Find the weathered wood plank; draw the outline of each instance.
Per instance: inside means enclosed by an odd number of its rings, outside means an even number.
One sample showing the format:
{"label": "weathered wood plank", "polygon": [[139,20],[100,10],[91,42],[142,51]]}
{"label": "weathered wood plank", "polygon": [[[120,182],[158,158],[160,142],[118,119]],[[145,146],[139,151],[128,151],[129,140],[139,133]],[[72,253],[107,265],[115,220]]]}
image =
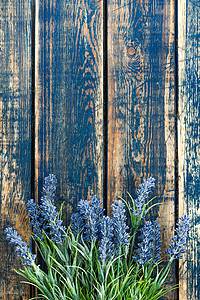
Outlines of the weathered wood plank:
{"label": "weathered wood plank", "polygon": [[[35,137],[36,141],[35,151],[36,171],[36,185],[41,190],[43,179],[49,173],[54,173],[58,179],[57,204],[65,201],[64,210],[64,217],[68,223],[72,211],[76,208],[77,202],[80,198],[87,198],[92,191],[102,199],[103,157],[102,145],[103,141],[103,127],[102,70],[102,53],[103,49],[102,40],[102,16],[103,12],[102,1],[94,0],[69,0],[46,0],[42,2],[37,0],[36,5],[36,99],[35,103],[36,127]],[[36,198],[39,191],[36,190]]]}
{"label": "weathered wood plank", "polygon": [[200,4],[198,0],[191,1],[187,0],[179,0],[178,5],[178,19],[179,21],[178,32],[179,88],[179,151],[179,215],[187,214],[191,217],[192,221],[187,250],[183,260],[180,264],[180,299],[183,300],[189,299],[193,300],[200,299],[200,246],[200,212],[199,205],[200,183],[200,142],[199,138],[200,134],[199,130],[200,126],[200,46],[199,42],[200,38]]}
{"label": "weathered wood plank", "polygon": [[[175,129],[174,70],[174,1],[166,1],[162,0],[156,1],[138,0],[134,1],[124,0],[108,0],[108,128],[108,209],[117,196],[127,197],[126,192],[128,191],[135,197],[135,191],[142,179],[152,176],[156,179],[157,189],[154,194],[161,196],[155,201],[163,201],[159,210],[155,209],[153,215],[158,218],[161,225],[163,244],[163,249],[167,248],[173,234],[174,228],[175,180]],[[170,284],[174,284],[174,268],[169,278]],[[174,293],[168,295],[166,299],[174,299]]]}
{"label": "weathered wood plank", "polygon": [[14,251],[14,249],[5,238],[6,238],[4,231],[6,227],[12,226],[29,242],[30,235],[29,222],[25,208],[25,201],[31,198],[31,175],[30,171],[31,167],[31,91],[31,16],[32,12],[31,4],[32,0],[22,0],[18,1],[10,0],[2,0],[0,4],[1,17],[0,28],[0,86],[0,186],[0,299],[29,299],[29,288],[20,283],[22,277],[16,275],[13,269],[18,269],[22,267],[19,259]]}

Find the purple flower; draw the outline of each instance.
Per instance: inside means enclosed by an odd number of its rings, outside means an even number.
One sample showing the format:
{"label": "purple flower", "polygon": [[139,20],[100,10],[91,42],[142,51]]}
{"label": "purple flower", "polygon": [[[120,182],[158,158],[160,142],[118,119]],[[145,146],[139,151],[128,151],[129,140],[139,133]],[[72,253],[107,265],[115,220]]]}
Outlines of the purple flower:
{"label": "purple flower", "polygon": [[145,178],[143,182],[143,183],[139,185],[140,187],[141,188],[137,191],[136,192],[138,196],[135,200],[134,198],[134,206],[136,206],[132,208],[133,213],[135,217],[137,217],[142,214],[144,207],[144,206],[146,203],[146,199],[150,198],[149,197],[148,194],[152,192],[151,188],[155,187],[155,179],[151,177],[146,180]]}
{"label": "purple flower", "polygon": [[5,229],[5,232],[7,235],[6,239],[10,239],[10,243],[16,245],[16,247],[15,251],[18,252],[18,258],[19,256],[22,260],[22,264],[25,266],[31,266],[33,265],[35,261],[36,255],[32,254],[30,248],[29,248],[27,243],[23,241],[21,236],[19,235],[18,234],[16,230],[14,230],[10,227]]}
{"label": "purple flower", "polygon": [[33,233],[39,237],[41,240],[42,238],[42,229],[43,219],[41,213],[40,209],[39,211],[39,206],[35,203],[33,199],[29,200],[26,206],[26,208],[29,212],[29,217],[31,220],[31,222],[29,223],[32,227]]}
{"label": "purple flower", "polygon": [[172,258],[182,258],[182,253],[185,253],[184,245],[185,247],[186,243],[186,242],[190,228],[190,226],[191,220],[189,216],[185,215],[184,215],[179,219],[182,221],[178,222],[176,230],[175,229],[176,234],[174,238],[172,238],[173,243],[169,244],[169,249],[165,250],[165,252],[169,254],[171,257]]}
{"label": "purple flower", "polygon": [[56,188],[57,180],[55,176],[56,175],[50,174],[46,177],[45,178],[43,188],[43,196],[41,200],[43,202],[47,201],[52,203],[53,204],[54,204],[54,200]]}
{"label": "purple flower", "polygon": [[87,241],[100,239],[99,238],[100,230],[100,221],[103,214],[104,209],[101,207],[102,203],[101,201],[97,199],[96,195],[92,196],[91,197],[91,201],[87,200],[81,200],[79,201],[77,209],[77,213],[73,214],[72,217],[72,231],[75,236],[76,237],[79,233],[81,230],[83,235],[83,239]]}
{"label": "purple flower", "polygon": [[125,212],[125,204],[120,200],[116,200],[112,206],[112,220],[114,232],[113,239],[114,244],[120,246],[127,246],[129,245],[128,238],[129,240],[129,235],[126,231],[130,228],[126,225],[126,220],[127,218]]}
{"label": "purple flower", "polygon": [[55,175],[51,174],[45,178],[45,182],[43,188],[43,195],[41,199],[41,203],[38,207],[32,198],[28,203],[26,207],[29,212],[30,212],[29,216],[31,220],[30,224],[33,228],[33,233],[37,235],[41,239],[43,240],[42,234],[42,230],[44,230],[48,237],[53,241],[57,243],[61,244],[65,234],[66,227],[62,225],[63,221],[58,219],[58,213],[56,208],[54,204],[54,200],[57,181]]}
{"label": "purple flower", "polygon": [[150,222],[152,221],[147,221],[145,225],[140,229],[142,233],[140,237],[142,240],[142,242],[138,244],[138,248],[134,251],[138,254],[133,257],[133,258],[139,265],[143,265],[147,263],[152,259],[153,259],[153,263],[155,263],[160,259],[161,251],[160,246],[161,248],[161,243],[160,236],[161,238],[160,230],[160,226],[156,221]]}
{"label": "purple flower", "polygon": [[76,239],[78,235],[81,231],[82,231],[85,225],[85,224],[84,220],[81,215],[77,212],[78,213],[74,213],[71,218],[72,222],[72,224],[71,228],[73,233]]}
{"label": "purple flower", "polygon": [[114,234],[114,230],[112,220],[107,216],[103,216],[102,220],[100,222],[100,236],[101,240],[99,244],[99,247],[98,252],[100,253],[99,257],[104,265],[106,259],[111,259],[111,258],[114,253],[114,243],[112,242]]}

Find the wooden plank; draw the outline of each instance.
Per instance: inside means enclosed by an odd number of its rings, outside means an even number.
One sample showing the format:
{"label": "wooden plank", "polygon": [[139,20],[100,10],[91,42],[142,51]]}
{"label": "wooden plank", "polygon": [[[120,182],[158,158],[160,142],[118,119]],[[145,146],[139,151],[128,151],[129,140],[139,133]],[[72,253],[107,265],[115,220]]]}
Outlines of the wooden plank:
{"label": "wooden plank", "polygon": [[58,180],[57,191],[57,205],[64,201],[64,218],[68,224],[71,214],[76,207],[78,201],[82,198],[86,199],[90,193],[95,193],[102,200],[103,156],[102,146],[103,140],[103,110],[102,87],[102,53],[103,49],[102,40],[102,16],[103,12],[102,1],[92,0],[71,0],[46,0],[42,2],[37,0],[36,5],[36,89],[35,109],[36,121],[35,142],[36,198],[40,195],[44,176],[54,172]]}
{"label": "wooden plank", "polygon": [[199,43],[200,35],[200,5],[199,1],[179,0],[178,5],[178,18],[179,22],[178,31],[179,88],[179,151],[179,215],[187,214],[192,218],[191,230],[189,236],[188,245],[184,258],[180,264],[180,299],[183,300],[189,299],[193,300],[200,299],[200,267],[199,263],[200,259],[200,212],[199,205],[200,183],[200,142],[199,138],[200,134],[199,130],[200,126],[200,47]]}
{"label": "wooden plank", "polygon": [[0,76],[1,80],[0,85],[0,180],[0,299],[8,300],[15,299],[29,299],[29,288],[20,282],[23,277],[16,275],[13,269],[18,269],[22,267],[20,260],[14,252],[14,247],[10,245],[3,230],[7,227],[12,226],[29,242],[30,234],[29,222],[25,208],[25,201],[29,200],[31,196],[31,174],[30,170],[31,166],[31,40],[32,36],[31,31],[31,16],[32,12],[31,4],[32,0],[22,0],[18,1],[10,0],[2,0],[0,4],[1,17],[0,28],[0,63],[1,61]]}
{"label": "wooden plank", "polygon": [[[174,231],[175,177],[175,137],[174,62],[174,1],[170,0],[166,1],[162,0],[156,1],[138,0],[134,1],[124,0],[108,0],[108,7],[108,126],[108,210],[117,196],[122,196],[127,199],[127,191],[136,196],[135,189],[139,188],[142,179],[152,176],[156,179],[157,190],[153,194],[160,196],[156,201],[163,202],[159,209],[154,209],[153,215],[158,218],[162,230],[163,250],[167,248]],[[175,283],[174,265],[169,280],[171,285]],[[175,293],[167,295],[166,299],[175,299]]]}

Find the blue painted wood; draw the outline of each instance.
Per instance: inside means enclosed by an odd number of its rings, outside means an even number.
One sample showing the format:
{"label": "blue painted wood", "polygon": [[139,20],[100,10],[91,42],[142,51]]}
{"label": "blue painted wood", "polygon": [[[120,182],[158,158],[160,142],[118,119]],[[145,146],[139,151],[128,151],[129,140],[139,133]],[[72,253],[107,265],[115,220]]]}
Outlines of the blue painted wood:
{"label": "blue painted wood", "polygon": [[[167,0],[149,1],[108,0],[108,209],[117,195],[125,197],[128,190],[132,195],[143,178],[154,176],[157,181],[157,189],[153,195],[159,195],[163,205],[152,213],[161,223],[163,239],[163,249],[167,247],[174,230],[175,172],[175,154],[174,47],[174,1]],[[35,180],[35,192],[36,200],[40,199],[43,180],[50,172],[55,174],[58,180],[57,201],[58,206],[65,200],[64,213],[65,222],[69,224],[70,216],[80,198],[85,198],[94,192],[102,199],[103,191],[103,27],[103,2],[95,0],[74,1],[62,0],[36,0],[35,61]],[[0,230],[0,299],[27,299],[29,292],[19,284],[19,279],[10,268],[19,268],[19,261],[6,241],[2,230],[11,224],[28,240],[30,233],[24,203],[30,196],[31,142],[31,38],[32,0],[11,1],[3,0],[1,4],[2,20],[0,26],[1,83],[0,98],[0,161],[1,165]],[[200,9],[198,1],[179,0],[179,132],[179,214],[188,213],[193,219],[187,255],[181,265],[180,274],[181,287],[178,300],[199,299],[199,206],[199,121],[200,117],[199,98],[199,22]],[[169,280],[173,285],[175,272],[173,267]],[[168,299],[174,299],[176,294],[169,294]]]}
{"label": "blue painted wood", "polygon": [[[174,35],[174,2],[161,0],[157,1],[108,0],[108,85],[109,89],[108,110],[108,208],[117,196],[122,196],[128,200],[127,191],[136,197],[135,191],[142,179],[152,176],[156,179],[157,188],[153,194],[160,196],[156,201],[163,202],[159,209],[154,209],[151,218],[157,217],[162,229],[163,251],[167,248],[174,231],[175,195],[175,103],[174,95],[175,91],[174,82],[175,78],[174,67],[175,58],[174,45],[175,40]],[[175,281],[175,271],[173,266],[169,279],[171,286]],[[165,299],[175,299],[175,293],[171,293]]]}
{"label": "blue painted wood", "polygon": [[179,124],[179,192],[180,216],[186,213],[192,218],[191,230],[189,236],[187,251],[180,265],[180,278],[181,288],[180,299],[184,300],[189,299],[193,300],[200,299],[200,246],[200,213],[199,206],[200,184],[200,141],[199,137],[200,119],[200,45],[200,4],[198,0],[191,1],[185,0],[179,2],[179,44],[178,42],[179,50],[179,115],[180,117]]}
{"label": "blue painted wood", "polygon": [[58,179],[57,200],[58,207],[64,200],[64,220],[69,223],[72,211],[76,209],[77,202],[82,198],[87,198],[90,193],[96,193],[102,200],[103,156],[103,109],[102,86],[102,52],[103,48],[102,39],[102,23],[103,17],[102,2],[94,0],[79,1],[53,0],[36,1],[36,32],[36,96],[35,104],[36,118],[36,146],[35,150],[36,172],[36,187],[39,186],[39,190],[36,190],[36,197],[40,197],[40,193],[44,177],[50,173],[54,173]]}
{"label": "blue painted wood", "polygon": [[19,282],[23,279],[12,270],[21,268],[20,260],[14,252],[14,247],[10,245],[5,236],[4,229],[9,226],[13,227],[29,242],[30,233],[29,222],[25,208],[25,203],[31,196],[31,93],[31,42],[32,36],[31,32],[32,4],[31,0],[14,1],[2,0],[0,4],[1,17],[0,28],[0,128],[0,229],[0,299],[28,299],[30,290]]}

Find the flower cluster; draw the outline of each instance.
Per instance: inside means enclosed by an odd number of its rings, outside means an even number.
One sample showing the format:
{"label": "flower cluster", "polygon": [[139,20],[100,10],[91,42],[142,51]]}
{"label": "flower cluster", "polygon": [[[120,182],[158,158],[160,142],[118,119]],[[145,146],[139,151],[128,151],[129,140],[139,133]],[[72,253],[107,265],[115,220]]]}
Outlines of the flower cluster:
{"label": "flower cluster", "polygon": [[186,242],[190,228],[190,226],[191,220],[189,216],[185,215],[184,215],[179,219],[182,221],[178,222],[176,230],[175,229],[176,234],[174,238],[172,238],[172,242],[173,241],[169,246],[170,248],[164,251],[167,253],[172,257],[170,258],[182,258],[182,253],[185,253],[184,245],[185,247],[186,243]]}
{"label": "flower cluster", "polygon": [[127,246],[129,245],[128,238],[129,240],[129,235],[126,231],[130,228],[126,225],[126,220],[127,218],[125,212],[126,214],[125,208],[125,204],[120,200],[117,201],[116,200],[112,206],[112,216],[113,214],[112,220],[114,231],[114,244],[118,245],[124,244],[122,245]]}
{"label": "flower cluster", "polygon": [[134,198],[134,206],[132,209],[134,216],[137,217],[141,215],[143,211],[144,207],[145,204],[146,206],[146,201],[149,197],[148,194],[152,192],[151,188],[155,187],[155,179],[151,177],[147,179],[144,179],[144,182],[138,186],[140,186],[140,189],[136,191],[136,192],[138,196],[135,200]]}
{"label": "flower cluster", "polygon": [[100,253],[99,257],[103,263],[103,265],[108,257],[108,259],[109,261],[114,254],[114,242],[113,244],[114,229],[112,219],[107,216],[103,216],[103,217],[100,223],[100,229],[101,227],[100,234],[100,240],[98,252]]}
{"label": "flower cluster", "polygon": [[[149,221],[145,219],[148,212],[154,205],[147,201],[151,188],[155,186],[155,181],[152,177],[144,181],[137,192],[138,198],[134,200],[130,195],[132,206],[123,199],[115,201],[112,205],[111,217],[105,216],[101,201],[92,195],[90,200],[82,200],[78,202],[77,210],[72,216],[72,224],[66,229],[62,224],[60,217],[61,212],[57,212],[54,201],[56,185],[56,177],[50,174],[45,180],[41,201],[38,206],[33,200],[28,201],[27,208],[33,230],[33,237],[36,242],[47,269],[43,270],[35,263],[36,255],[32,254],[28,245],[17,232],[11,228],[6,228],[7,239],[16,246],[15,250],[25,266],[22,270],[16,271],[29,283],[37,287],[41,299],[81,299],[87,296],[92,299],[115,299],[118,295],[124,299],[158,299],[174,288],[166,288],[165,284],[173,259],[182,258],[181,254],[185,252],[184,248],[190,227],[191,220],[185,214],[177,225],[175,237],[166,252],[171,256],[167,265],[163,270],[159,268],[161,252],[161,237],[160,226],[157,221]],[[129,229],[127,225],[126,206],[130,214],[129,222],[133,227]],[[49,237],[45,239],[45,234]]]}
{"label": "flower cluster", "polygon": [[110,259],[112,255],[119,253],[119,249],[123,246],[128,246],[129,244],[128,240],[129,234],[127,233],[128,227],[126,224],[125,205],[121,200],[115,201],[112,207],[112,218],[103,216],[104,209],[101,206],[102,202],[98,200],[96,196],[92,196],[91,201],[87,200],[80,200],[77,209],[77,213],[72,214],[72,231],[76,238],[81,231],[82,236],[85,241],[96,240],[100,241],[98,251],[100,255],[98,256],[105,262],[106,258]]}
{"label": "flower cluster", "polygon": [[[64,236],[67,234],[65,232],[66,228],[62,224],[62,220],[58,220],[58,213],[54,205],[54,201],[56,185],[56,179],[54,175],[50,174],[49,176],[45,178],[45,181],[43,189],[43,195],[41,199],[41,204],[37,205],[32,199],[28,201],[26,208],[29,212],[29,216],[31,220],[30,224],[32,227],[34,235],[35,233],[35,238],[43,239],[42,234],[43,229],[49,238],[50,237],[52,241],[61,244]],[[32,254],[31,251],[26,242],[22,241],[22,236],[18,235],[17,231],[10,228],[6,228],[5,231],[7,235],[6,239],[10,239],[10,243],[17,246],[15,251],[18,252],[18,255],[22,260],[23,265],[33,265],[34,261],[35,261],[36,255]]]}
{"label": "flower cluster", "polygon": [[133,257],[133,258],[139,265],[143,265],[147,263],[151,260],[153,259],[153,261],[154,265],[160,258],[161,252],[160,246],[161,248],[161,239],[160,241],[161,235],[160,230],[160,226],[156,221],[150,222],[152,221],[147,221],[146,223],[140,230],[142,233],[140,237],[142,240],[142,242],[138,244],[138,248],[134,251],[138,254]]}
{"label": "flower cluster", "polygon": [[42,231],[41,224],[43,220],[41,217],[41,213],[39,209],[39,206],[35,203],[33,199],[29,200],[26,206],[26,208],[29,212],[29,216],[31,221],[29,224],[32,226],[33,232],[36,235],[40,238],[42,238]]}
{"label": "flower cluster", "polygon": [[32,254],[30,248],[29,248],[27,243],[23,241],[21,236],[19,235],[18,235],[17,231],[12,229],[13,228],[7,228],[6,227],[5,232],[7,235],[6,239],[10,239],[10,243],[16,245],[16,247],[15,251],[18,252],[18,258],[19,256],[22,260],[22,264],[25,266],[31,266],[33,265],[35,261],[36,255]]}
{"label": "flower cluster", "polygon": [[33,229],[33,233],[43,240],[42,233],[43,229],[49,237],[55,242],[61,244],[64,236],[65,236],[65,232],[66,228],[62,224],[62,220],[58,220],[58,213],[56,208],[54,204],[54,200],[57,181],[55,175],[50,174],[49,176],[45,178],[45,182],[43,188],[43,195],[41,198],[41,204],[37,205],[32,199],[28,201],[28,203],[26,207],[29,212],[29,216],[31,220],[30,224]]}
{"label": "flower cluster", "polygon": [[91,196],[91,201],[87,200],[80,200],[78,204],[77,211],[77,213],[72,214],[72,227],[73,233],[76,238],[80,231],[81,232],[83,233],[83,239],[86,241],[90,241],[90,238],[91,239],[95,241],[99,238],[100,230],[100,222],[101,218],[103,215],[104,209],[101,207],[102,203],[101,201],[97,199],[96,195],[93,196]]}
{"label": "flower cluster", "polygon": [[[133,200],[133,207],[130,211],[131,216],[131,220],[139,224],[135,231],[140,230],[142,234],[138,237],[142,240],[138,244],[136,250],[133,250],[135,246],[135,237],[129,235],[129,228],[126,223],[127,219],[125,205],[123,201],[119,200],[115,201],[112,205],[112,217],[104,216],[104,210],[102,207],[102,201],[98,200],[95,194],[90,200],[80,200],[77,207],[77,212],[72,215],[72,224],[71,226],[72,232],[76,238],[80,235],[80,242],[83,240],[89,243],[96,244],[98,248],[99,258],[103,265],[112,258],[125,253],[125,257],[131,259],[134,251],[133,261],[136,261],[138,265],[147,265],[151,261],[154,265],[160,260],[161,250],[161,240],[160,225],[155,221],[145,221],[145,205],[152,187],[155,187],[155,179],[150,177],[141,184],[140,188],[137,192],[138,198]],[[62,244],[63,239],[66,235],[66,228],[62,224],[62,220],[59,219],[59,214],[56,209],[54,201],[57,180],[54,175],[50,174],[45,180],[40,206],[32,200],[28,201],[27,208],[31,220],[30,225],[31,225],[36,238],[43,240],[43,230],[51,240],[58,244]],[[182,258],[181,254],[185,252],[184,248],[190,227],[191,220],[185,214],[177,225],[175,237],[171,239],[174,241],[169,245],[169,249],[165,250],[171,257],[171,261],[176,258]],[[27,243],[22,241],[22,237],[16,231],[8,227],[5,231],[12,244],[17,245],[16,250],[24,265],[33,265],[35,260],[36,255],[32,254]],[[127,255],[130,243],[132,251]],[[145,224],[140,228],[143,219]]]}

